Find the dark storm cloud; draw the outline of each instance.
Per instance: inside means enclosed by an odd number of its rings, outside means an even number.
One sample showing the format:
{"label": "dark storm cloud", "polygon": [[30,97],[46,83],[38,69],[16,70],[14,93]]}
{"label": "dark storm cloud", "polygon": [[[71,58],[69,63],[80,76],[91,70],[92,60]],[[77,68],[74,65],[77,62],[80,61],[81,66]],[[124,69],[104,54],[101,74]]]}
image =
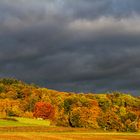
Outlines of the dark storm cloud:
{"label": "dark storm cloud", "polygon": [[47,87],[66,91],[87,92],[100,92],[110,90],[131,91],[138,95],[140,74],[140,21],[140,2],[137,0],[78,0],[75,1],[71,0],[12,0],[2,0],[0,3],[0,77],[13,77],[30,82],[33,82]]}

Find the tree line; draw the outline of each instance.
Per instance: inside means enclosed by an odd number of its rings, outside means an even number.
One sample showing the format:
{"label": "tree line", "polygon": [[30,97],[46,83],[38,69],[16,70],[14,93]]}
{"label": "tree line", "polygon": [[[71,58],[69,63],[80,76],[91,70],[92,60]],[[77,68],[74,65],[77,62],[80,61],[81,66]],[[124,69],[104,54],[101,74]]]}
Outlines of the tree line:
{"label": "tree line", "polygon": [[140,97],[135,97],[131,95],[118,92],[106,93],[101,94],[91,93],[78,93],[78,94],[70,92],[62,92],[45,88],[39,87],[33,84],[27,84],[21,81],[14,79],[9,78],[5,79],[0,79],[0,118],[13,117],[21,117],[34,118],[49,119],[53,125],[59,126],[72,127],[80,127],[106,130],[110,131],[133,132],[140,130]]}

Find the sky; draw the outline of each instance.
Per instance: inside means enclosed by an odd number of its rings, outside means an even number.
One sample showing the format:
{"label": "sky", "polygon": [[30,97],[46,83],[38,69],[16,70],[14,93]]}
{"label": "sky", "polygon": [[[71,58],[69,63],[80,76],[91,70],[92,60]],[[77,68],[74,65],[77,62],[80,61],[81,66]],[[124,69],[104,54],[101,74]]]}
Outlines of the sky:
{"label": "sky", "polygon": [[140,0],[0,0],[0,77],[11,77],[19,79],[29,83],[34,83],[42,87],[45,87],[62,91],[79,92],[94,92],[101,93],[113,91],[131,92],[134,95],[140,95]]}

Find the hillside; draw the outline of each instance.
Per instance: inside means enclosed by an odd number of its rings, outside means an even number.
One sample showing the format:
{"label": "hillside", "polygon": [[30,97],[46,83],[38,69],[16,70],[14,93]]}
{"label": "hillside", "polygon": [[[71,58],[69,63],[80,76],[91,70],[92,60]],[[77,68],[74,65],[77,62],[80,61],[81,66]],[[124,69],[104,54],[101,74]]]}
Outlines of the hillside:
{"label": "hillside", "polygon": [[105,130],[122,131],[129,131],[134,132],[140,130],[140,98],[131,96],[131,95],[118,92],[113,92],[109,94],[105,93],[104,94],[86,93],[87,94],[79,93],[79,94],[67,92],[61,92],[45,88],[41,88],[32,84],[27,84],[21,81],[14,79],[0,79],[0,118],[15,117],[36,118],[50,120],[53,125],[59,126],[85,128],[89,128]]}

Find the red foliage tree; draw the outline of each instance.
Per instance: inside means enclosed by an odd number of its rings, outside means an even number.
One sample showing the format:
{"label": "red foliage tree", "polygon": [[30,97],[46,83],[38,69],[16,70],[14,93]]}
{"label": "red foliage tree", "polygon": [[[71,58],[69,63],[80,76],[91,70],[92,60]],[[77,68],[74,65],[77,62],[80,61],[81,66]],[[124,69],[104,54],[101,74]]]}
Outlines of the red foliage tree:
{"label": "red foliage tree", "polygon": [[33,116],[34,114],[34,117],[38,118],[49,119],[53,119],[54,117],[55,112],[54,108],[50,103],[42,102],[37,102],[35,105],[34,111]]}

